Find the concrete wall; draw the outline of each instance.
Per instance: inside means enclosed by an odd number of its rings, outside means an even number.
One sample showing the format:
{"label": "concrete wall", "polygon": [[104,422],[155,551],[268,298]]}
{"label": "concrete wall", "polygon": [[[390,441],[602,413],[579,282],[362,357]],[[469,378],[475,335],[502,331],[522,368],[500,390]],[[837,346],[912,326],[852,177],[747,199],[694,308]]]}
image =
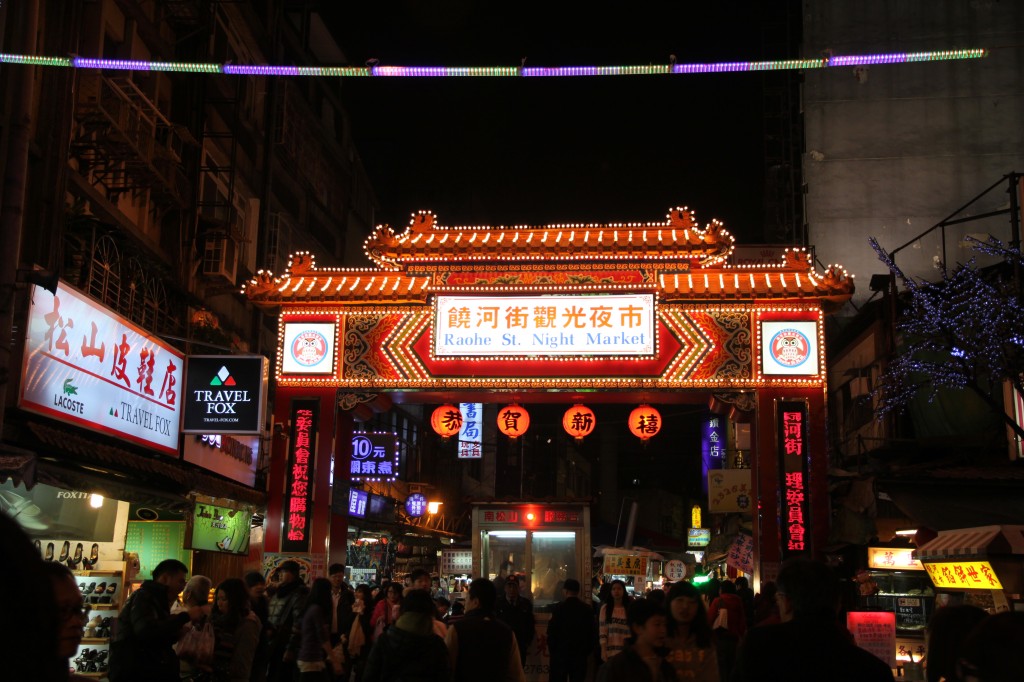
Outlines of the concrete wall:
{"label": "concrete wall", "polygon": [[[871,274],[888,272],[866,242],[873,235],[888,251],[913,239],[1012,171],[1024,172],[1024,3],[1008,0],[804,0],[804,57],[815,56],[985,48],[992,51],[985,59],[813,70],[806,72],[803,94],[805,126],[804,177],[807,184],[806,209],[810,239],[823,263],[841,262],[857,279],[856,304],[871,296],[868,285]],[[931,279],[939,275],[934,262],[942,257],[942,239],[935,233],[901,252],[896,261],[910,273]],[[1009,220],[1004,217],[947,231],[947,264],[973,256],[971,250],[958,245],[960,233],[991,234],[1009,241]],[[971,215],[1007,207],[1008,195],[1000,188],[970,208]]]}

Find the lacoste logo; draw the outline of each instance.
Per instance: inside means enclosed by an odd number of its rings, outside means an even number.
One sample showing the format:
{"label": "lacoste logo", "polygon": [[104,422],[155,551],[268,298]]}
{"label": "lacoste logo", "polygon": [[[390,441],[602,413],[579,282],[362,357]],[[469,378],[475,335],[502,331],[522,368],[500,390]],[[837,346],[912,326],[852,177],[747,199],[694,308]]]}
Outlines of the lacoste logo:
{"label": "lacoste logo", "polygon": [[64,381],[63,386],[63,393],[69,396],[78,394],[78,388],[72,384],[73,379],[69,378]]}
{"label": "lacoste logo", "polygon": [[222,367],[210,382],[210,386],[234,386],[236,383],[225,366]]}

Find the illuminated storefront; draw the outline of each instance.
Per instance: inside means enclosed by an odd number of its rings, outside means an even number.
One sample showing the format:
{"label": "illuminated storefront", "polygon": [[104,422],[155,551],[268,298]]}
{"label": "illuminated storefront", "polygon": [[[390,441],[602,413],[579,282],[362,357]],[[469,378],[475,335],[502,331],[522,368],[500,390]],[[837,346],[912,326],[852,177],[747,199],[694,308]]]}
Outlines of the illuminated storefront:
{"label": "illuminated storefront", "polygon": [[[717,220],[700,226],[692,209],[676,208],[662,222],[493,227],[443,227],[430,212],[417,212],[404,232],[382,225],[366,240],[365,251],[376,268],[318,268],[311,253],[295,253],[285,274],[259,273],[243,290],[255,305],[280,311],[275,420],[286,420],[293,400],[321,399],[321,433],[315,472],[327,471],[331,442],[349,442],[352,419],[328,409],[342,393],[365,405],[384,396],[398,403],[515,406],[528,416],[530,403],[593,404],[705,403],[722,394],[756,395],[756,439],[751,445],[751,487],[762,510],[787,505],[781,528],[775,513],[761,516],[753,548],[759,566],[771,576],[786,553],[822,550],[828,533],[825,437],[823,317],[850,298],[853,281],[839,265],[817,272],[807,250],[791,248],[777,265],[729,266],[734,239]],[[326,510],[315,504],[310,526],[315,548],[337,541]],[[286,485],[287,438],[275,439],[271,490]],[[282,542],[283,500],[270,500],[267,548]],[[782,414],[799,414],[799,441],[782,439]],[[780,452],[796,443],[803,454],[790,462]],[[326,481],[314,484],[314,498],[328,493]],[[476,421],[464,413],[464,426]]]}

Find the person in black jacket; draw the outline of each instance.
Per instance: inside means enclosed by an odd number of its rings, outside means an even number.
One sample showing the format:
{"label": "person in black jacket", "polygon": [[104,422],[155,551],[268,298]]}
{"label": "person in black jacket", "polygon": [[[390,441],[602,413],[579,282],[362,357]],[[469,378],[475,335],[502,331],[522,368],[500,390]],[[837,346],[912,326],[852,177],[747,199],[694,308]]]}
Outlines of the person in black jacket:
{"label": "person in black jacket", "polygon": [[596,624],[591,607],[579,599],[581,586],[578,580],[570,578],[564,581],[563,590],[564,600],[554,606],[547,630],[548,649],[550,656],[550,682],[583,682],[586,677],[588,659],[595,647],[597,638]]}
{"label": "person in black jacket", "polygon": [[268,620],[272,629],[269,636],[269,665],[267,679],[272,682],[291,682],[296,672],[296,658],[300,641],[299,621],[309,590],[299,577],[300,567],[297,561],[286,560],[277,569],[278,585],[269,602],[268,611]]}
{"label": "person in black jacket", "polygon": [[787,682],[791,680],[828,680],[836,682],[893,682],[893,674],[888,665],[867,651],[856,646],[850,634],[837,620],[840,597],[839,581],[829,567],[821,562],[798,558],[784,564],[778,575],[776,598],[782,623],[755,627],[748,632],[739,650],[731,678],[731,682]]}
{"label": "person in black jacket", "polygon": [[518,576],[511,575],[506,579],[504,596],[497,599],[495,607],[495,614],[498,619],[510,627],[515,634],[520,654],[521,663],[525,665],[527,648],[535,637],[535,621],[532,603],[528,600],[520,596],[520,589]]}
{"label": "person in black jacket", "polygon": [[443,639],[433,632],[434,604],[427,590],[413,589],[402,598],[399,617],[393,626],[380,636],[372,648],[362,678],[366,682],[388,682],[393,680],[407,682],[450,682],[448,652]]}
{"label": "person in black jacket", "polygon": [[115,636],[110,646],[110,659],[109,678],[112,682],[177,682],[179,678],[179,662],[172,647],[177,641],[182,627],[191,620],[196,622],[210,613],[210,605],[195,606],[173,616],[169,613],[171,605],[185,586],[188,568],[178,560],[168,558],[156,566],[152,573],[153,578],[143,582],[140,588],[133,593],[119,614]]}
{"label": "person in black jacket", "polygon": [[610,658],[599,670],[597,682],[674,682],[678,679],[674,668],[665,658],[665,645],[667,633],[667,621],[665,613],[659,606],[645,599],[637,599],[627,609],[627,623],[631,634],[624,649]]}

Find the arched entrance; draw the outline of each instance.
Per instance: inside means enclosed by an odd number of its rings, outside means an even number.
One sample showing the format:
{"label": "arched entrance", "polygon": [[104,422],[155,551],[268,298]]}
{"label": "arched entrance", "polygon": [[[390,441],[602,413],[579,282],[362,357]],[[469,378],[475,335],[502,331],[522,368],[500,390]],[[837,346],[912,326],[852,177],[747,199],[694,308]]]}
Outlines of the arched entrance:
{"label": "arched entrance", "polygon": [[675,208],[663,222],[491,227],[442,227],[430,212],[418,212],[403,233],[382,225],[367,239],[364,250],[377,267],[361,269],[317,268],[311,253],[295,253],[283,277],[261,273],[243,288],[251,303],[280,309],[275,422],[286,426],[274,439],[266,550],[325,553],[330,537],[330,505],[310,502],[327,499],[331,442],[349,443],[352,419],[334,410],[339,395],[366,410],[394,403],[577,403],[705,403],[740,394],[753,408],[752,481],[758,507],[754,525],[755,572],[772,573],[786,555],[821,552],[828,532],[827,509],[823,316],[852,296],[853,282],[839,265],[818,273],[805,249],[788,249],[777,264],[730,265],[735,240],[717,220],[699,227],[692,209]]}

